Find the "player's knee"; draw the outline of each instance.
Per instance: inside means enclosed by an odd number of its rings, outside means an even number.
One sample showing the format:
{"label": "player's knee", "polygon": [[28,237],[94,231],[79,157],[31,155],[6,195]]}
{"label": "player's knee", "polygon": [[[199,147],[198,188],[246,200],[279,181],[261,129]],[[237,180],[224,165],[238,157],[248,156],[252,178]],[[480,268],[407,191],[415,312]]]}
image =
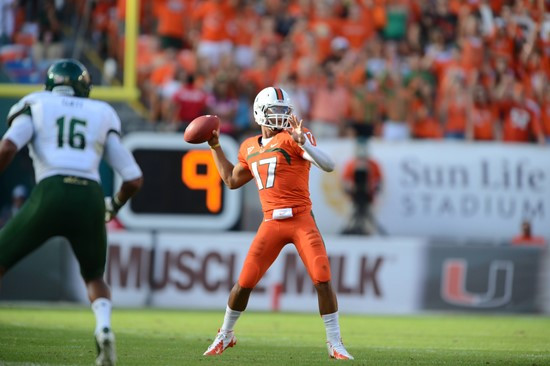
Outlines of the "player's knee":
{"label": "player's knee", "polygon": [[331,280],[330,264],[327,255],[316,256],[313,263],[313,268],[312,272],[313,280],[314,284],[317,284],[327,282]]}
{"label": "player's knee", "polygon": [[260,279],[260,270],[259,266],[255,263],[247,261],[243,266],[243,267],[238,283],[241,288],[245,288],[250,289],[254,288]]}

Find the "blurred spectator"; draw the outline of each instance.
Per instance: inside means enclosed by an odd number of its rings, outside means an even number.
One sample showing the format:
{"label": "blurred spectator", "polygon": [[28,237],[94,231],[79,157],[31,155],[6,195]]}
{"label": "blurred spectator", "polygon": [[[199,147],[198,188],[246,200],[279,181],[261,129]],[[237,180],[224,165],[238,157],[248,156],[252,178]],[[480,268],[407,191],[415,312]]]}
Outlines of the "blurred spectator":
{"label": "blurred spectator", "polygon": [[367,7],[359,2],[348,2],[345,13],[345,15],[340,21],[338,28],[339,34],[348,41],[349,46],[353,52],[359,52],[373,35],[375,31],[373,17],[372,5]]}
{"label": "blurred spectator", "polygon": [[45,59],[50,60],[62,58],[64,53],[62,26],[59,18],[59,14],[54,0],[46,0],[40,3],[41,8],[38,14],[39,33],[37,42],[33,46],[33,60],[38,63]]}
{"label": "blurred spectator", "polygon": [[255,33],[257,32],[259,26],[260,18],[254,8],[254,3],[249,1],[242,1],[238,3],[235,16],[230,23],[230,31],[231,37],[234,47],[234,57],[236,65],[244,69],[251,67],[254,61],[254,51],[252,45]]}
{"label": "blurred spectator", "polygon": [[106,60],[109,56],[109,40],[110,42],[109,34],[111,22],[111,17],[115,14],[115,9],[112,8],[112,4],[110,0],[99,0],[92,3],[92,8],[90,30],[92,41],[96,47],[101,58]]}
{"label": "blurred spectator", "polygon": [[546,143],[540,123],[540,110],[537,104],[532,100],[527,98],[523,87],[520,83],[513,84],[512,100],[505,108],[503,116],[503,141],[510,142],[522,142],[524,143],[533,141],[542,144]]}
{"label": "blurred spectator", "polygon": [[[379,88],[377,81],[372,78],[365,78],[361,76],[354,86],[353,84],[350,95],[349,121],[348,126],[351,130],[347,134],[352,136],[367,139],[374,135],[376,126],[380,124],[381,118],[381,106],[383,103]],[[361,74],[366,74],[363,70]]]}
{"label": "blurred spectator", "polygon": [[308,112],[310,109],[310,102],[309,95],[305,89],[300,87],[298,83],[298,78],[297,74],[293,72],[285,78],[280,81],[279,86],[287,92],[291,98],[291,102],[294,108],[293,113],[300,119],[308,120]]}
{"label": "blurred spectator", "polygon": [[157,15],[158,19],[157,28],[157,34],[159,38],[161,49],[171,48],[178,49],[184,48],[185,44],[184,40],[185,36],[185,32],[188,25],[185,24],[186,18],[186,14],[191,12],[189,0],[166,0],[157,3]]}
{"label": "blurred spectator", "polygon": [[310,128],[315,136],[320,139],[325,138],[333,138],[338,137],[343,134],[349,108],[349,94],[346,88],[337,83],[333,74],[329,72],[326,74],[325,83],[319,86],[313,91]]}
{"label": "blurred spectator", "polygon": [[195,39],[197,53],[202,67],[206,70],[217,67],[224,55],[230,54],[232,49],[232,44],[228,30],[228,24],[235,14],[231,5],[223,0],[212,0],[200,2],[193,12],[192,17],[194,24],[194,29],[199,33],[197,41]]}
{"label": "blurred spectator", "polygon": [[171,120],[177,130],[183,131],[191,121],[197,117],[206,113],[208,94],[196,85],[195,80],[195,75],[182,73],[183,83],[175,92],[170,99],[166,99],[169,103],[171,107]]}
{"label": "blurred spectator", "polygon": [[495,140],[500,140],[501,136],[500,124],[498,123],[495,109],[491,106],[491,102],[487,91],[483,85],[477,84],[472,91],[473,94],[471,103],[468,104],[467,111],[467,123],[466,134],[468,140],[486,141]]}
{"label": "blurred spectator", "polygon": [[[237,135],[241,137],[249,133],[257,134],[256,124],[253,117],[253,104],[257,91],[253,83],[236,83],[237,85],[238,105],[234,121]],[[290,103],[293,103],[292,99]]]}
{"label": "blurred spectator", "polygon": [[17,0],[0,0],[0,46],[12,43],[15,29],[15,11],[17,4]]}
{"label": "blurred spectator", "polygon": [[342,62],[348,51],[350,47],[349,41],[344,37],[339,36],[334,38],[333,38],[330,44],[330,49],[329,53],[326,58],[322,61],[322,65],[326,70],[328,72],[333,72],[337,71],[335,66]]}
{"label": "blurred spectator", "polygon": [[338,21],[333,12],[329,2],[323,1],[312,1],[314,7],[313,16],[309,17],[308,28],[314,36],[316,40],[316,54],[313,55],[318,62],[323,61],[329,55],[331,46],[332,39],[337,35]]}
{"label": "blurred spectator", "polygon": [[413,1],[403,0],[386,0],[386,24],[382,32],[384,39],[389,40],[400,40],[405,37],[408,18],[410,10],[410,4]]}
{"label": "blurred spectator", "polygon": [[429,2],[425,2],[420,22],[424,39],[427,38],[432,30],[437,30],[437,35],[441,36],[441,40],[445,46],[449,45],[454,42],[456,35],[456,30],[458,22],[457,16],[451,12],[448,0],[435,0],[435,7]]}
{"label": "blurred spectator", "polygon": [[402,83],[400,74],[395,73],[391,73],[381,80],[381,86],[382,98],[384,101],[384,118],[381,133],[381,137],[386,140],[405,140],[409,139],[411,135],[410,126],[408,122],[409,113],[409,109],[411,105],[411,95],[410,91],[402,87]]}
{"label": "blurred spectator", "polygon": [[465,75],[460,68],[450,69],[447,73],[447,85],[443,88],[439,110],[439,116],[445,127],[445,137],[459,139],[464,139],[466,131],[466,115],[469,104],[469,98],[470,94],[467,88]]}
{"label": "blurred spectator", "polygon": [[12,217],[17,213],[25,202],[28,196],[27,188],[23,185],[18,185],[13,188],[12,193],[12,200],[10,204],[2,208],[0,215],[0,227],[3,227],[9,220]]}
{"label": "blurred spectator", "polygon": [[550,144],[550,84],[547,83],[544,87],[542,96],[541,105],[541,116],[542,126],[546,142]]}
{"label": "blurred spectator", "polygon": [[153,123],[164,121],[166,116],[163,116],[162,103],[162,91],[165,84],[172,81],[176,74],[176,70],[178,66],[176,56],[176,49],[170,48],[165,50],[159,58],[156,64],[157,65],[151,72],[148,79],[144,82],[144,97],[150,109],[150,121]]}
{"label": "blurred spectator", "polygon": [[214,82],[212,94],[208,96],[206,103],[208,114],[217,115],[220,119],[220,132],[233,135],[238,131],[234,123],[235,117],[237,113],[239,105],[239,101],[234,95],[232,87],[227,79],[223,76],[219,76]]}
{"label": "blurred spectator", "polygon": [[546,241],[544,237],[532,235],[532,230],[530,221],[524,220],[521,225],[521,233],[513,238],[512,239],[512,245],[517,246],[542,246],[546,245]]}
{"label": "blurred spectator", "polygon": [[418,139],[441,139],[443,136],[443,130],[441,125],[435,117],[433,112],[427,102],[420,102],[413,114],[411,132],[412,137]]}

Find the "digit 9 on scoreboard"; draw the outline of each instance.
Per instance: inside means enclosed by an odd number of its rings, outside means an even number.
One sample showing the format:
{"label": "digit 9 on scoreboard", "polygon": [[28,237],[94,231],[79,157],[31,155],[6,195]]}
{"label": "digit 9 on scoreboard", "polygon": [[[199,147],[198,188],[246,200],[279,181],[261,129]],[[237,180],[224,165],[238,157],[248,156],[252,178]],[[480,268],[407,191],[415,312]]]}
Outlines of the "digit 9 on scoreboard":
{"label": "digit 9 on scoreboard", "polygon": [[[207,144],[189,144],[184,141],[182,134],[134,133],[124,138],[124,144],[133,154],[144,175],[144,184],[140,191],[119,213],[119,218],[125,226],[131,228],[205,230],[227,230],[234,226],[240,217],[242,202],[240,190],[229,190],[223,183],[218,173],[209,148]],[[236,162],[238,149],[236,142],[228,136],[221,136],[220,141],[228,158]],[[121,183],[118,176],[116,184],[117,188]]]}
{"label": "digit 9 on scoreboard", "polygon": [[[222,204],[222,183],[210,151],[202,150],[190,150],[184,154],[181,160],[181,177],[183,184],[194,190],[204,190],[206,194],[205,200],[207,209],[212,213],[216,213],[220,211]],[[205,170],[200,172],[201,166],[205,166]]]}

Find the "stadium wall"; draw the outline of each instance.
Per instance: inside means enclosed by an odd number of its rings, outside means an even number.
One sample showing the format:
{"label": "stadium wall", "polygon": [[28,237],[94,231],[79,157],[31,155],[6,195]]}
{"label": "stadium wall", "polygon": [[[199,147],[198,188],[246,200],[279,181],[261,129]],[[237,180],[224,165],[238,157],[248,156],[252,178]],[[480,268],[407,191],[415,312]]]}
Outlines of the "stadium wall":
{"label": "stadium wall", "polygon": [[[498,246],[480,243],[463,247],[452,243],[422,239],[326,235],[325,241],[331,262],[332,279],[342,313],[375,314],[412,314],[427,311],[531,313],[547,312],[550,308],[548,298],[540,289],[549,287],[548,276],[544,274],[549,262],[543,248],[534,247]],[[148,307],[223,310],[230,290],[237,278],[254,233],[189,234],[169,232],[133,231],[114,231],[109,233],[109,252],[106,277],[112,287],[114,305],[120,307]],[[87,303],[84,287],[75,261],[66,242],[53,241],[21,262],[6,276],[0,300],[25,300],[76,301]],[[317,298],[306,271],[293,247],[288,245],[254,291],[249,304],[251,310],[266,311],[315,312],[317,307]]]}

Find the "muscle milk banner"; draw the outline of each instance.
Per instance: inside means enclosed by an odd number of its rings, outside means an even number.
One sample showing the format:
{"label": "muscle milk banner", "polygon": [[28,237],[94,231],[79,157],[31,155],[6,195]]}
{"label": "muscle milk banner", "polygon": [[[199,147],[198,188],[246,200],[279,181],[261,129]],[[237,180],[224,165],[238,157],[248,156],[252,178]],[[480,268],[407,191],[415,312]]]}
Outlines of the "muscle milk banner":
{"label": "muscle milk banner", "polygon": [[[395,142],[373,141],[369,143],[369,155],[380,167],[382,174],[381,190],[372,208],[375,220],[388,234],[413,236],[446,237],[461,239],[478,238],[493,240],[508,240],[519,233],[521,222],[525,218],[531,220],[534,234],[550,238],[550,164],[548,160],[549,148],[523,144],[480,143],[421,141]],[[337,160],[336,172],[326,173],[312,167],[311,180],[311,193],[317,222],[322,233],[334,233],[341,232],[351,217],[352,207],[351,199],[344,194],[341,177],[344,165],[353,157],[355,149],[353,142],[346,144],[339,140],[325,140],[320,145]]]}
{"label": "muscle milk banner", "polygon": [[[113,303],[118,306],[145,306],[198,309],[224,309],[232,286],[237,280],[254,233],[198,234],[162,233],[155,236],[145,233],[114,232],[109,234],[109,254],[107,278],[113,290]],[[338,295],[340,311],[350,313],[413,313],[418,310],[422,295],[424,259],[427,250],[425,241],[401,238],[384,239],[359,237],[340,238],[327,236],[325,240],[331,263],[333,287]],[[288,244],[252,294],[248,308],[254,310],[272,310],[310,312],[318,309],[317,295],[305,268],[293,245]]]}

